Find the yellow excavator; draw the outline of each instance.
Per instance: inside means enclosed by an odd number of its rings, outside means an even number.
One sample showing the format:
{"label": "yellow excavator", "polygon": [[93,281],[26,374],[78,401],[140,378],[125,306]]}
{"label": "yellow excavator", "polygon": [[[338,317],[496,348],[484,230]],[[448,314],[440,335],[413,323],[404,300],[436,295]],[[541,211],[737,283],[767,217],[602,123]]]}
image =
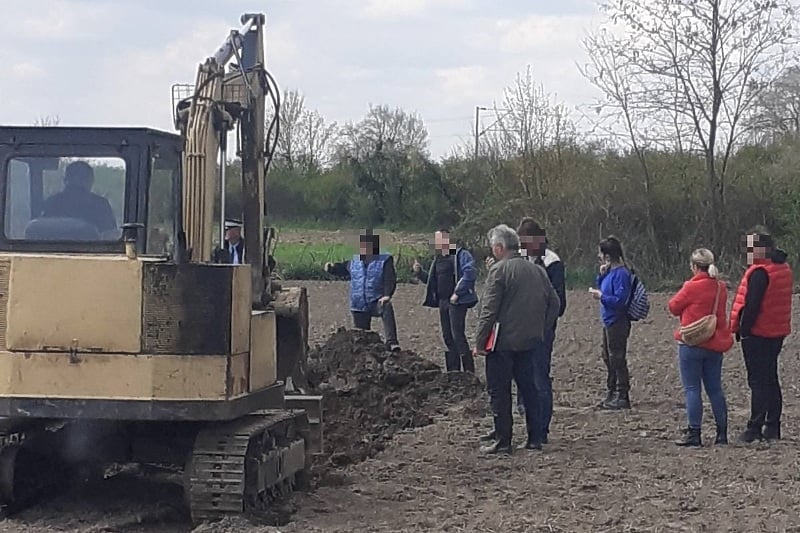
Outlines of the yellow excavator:
{"label": "yellow excavator", "polygon": [[[182,468],[186,499],[194,522],[264,508],[306,478],[312,455],[322,449],[322,398],[303,391],[308,329],[308,306],[305,288],[282,288],[275,278],[270,250],[275,231],[266,226],[265,177],[278,133],[279,91],[264,62],[264,14],[244,14],[240,29],[232,30],[218,51],[199,66],[195,85],[173,86],[173,115],[178,134],[143,128],[57,127],[0,127],[0,432],[0,506],[7,514],[35,503],[42,493],[60,487],[74,475],[121,463],[156,464]],[[242,178],[241,216],[244,238],[244,263],[225,261],[223,242],[228,137],[235,137]],[[272,121],[267,128],[267,99],[276,106]]]}

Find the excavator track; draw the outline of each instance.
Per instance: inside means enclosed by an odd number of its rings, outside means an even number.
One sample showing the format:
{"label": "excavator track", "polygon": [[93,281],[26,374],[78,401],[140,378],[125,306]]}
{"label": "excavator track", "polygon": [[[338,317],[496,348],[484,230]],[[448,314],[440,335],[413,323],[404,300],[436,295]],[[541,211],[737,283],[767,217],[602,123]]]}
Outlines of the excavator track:
{"label": "excavator track", "polygon": [[309,463],[308,438],[308,417],[303,411],[261,411],[234,421],[206,426],[197,435],[192,453],[185,470],[185,491],[193,522],[218,520],[229,514],[266,510],[275,501],[288,494],[299,484],[303,483]]}
{"label": "excavator track", "polygon": [[64,462],[59,459],[58,454],[50,453],[47,448],[58,449],[57,433],[67,424],[57,423],[30,427],[16,431],[3,431],[0,435],[0,517],[11,515],[37,503],[40,499],[65,487],[70,478],[70,472]]}

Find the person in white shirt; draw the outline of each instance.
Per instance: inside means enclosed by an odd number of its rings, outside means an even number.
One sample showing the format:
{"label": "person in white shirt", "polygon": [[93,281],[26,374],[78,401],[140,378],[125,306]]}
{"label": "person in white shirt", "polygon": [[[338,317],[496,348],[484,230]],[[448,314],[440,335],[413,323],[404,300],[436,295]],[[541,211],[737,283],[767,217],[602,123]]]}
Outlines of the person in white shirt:
{"label": "person in white shirt", "polygon": [[224,248],[226,252],[228,252],[229,261],[226,262],[233,264],[244,264],[244,242],[241,237],[241,221],[231,219],[225,221],[225,227],[226,231]]}

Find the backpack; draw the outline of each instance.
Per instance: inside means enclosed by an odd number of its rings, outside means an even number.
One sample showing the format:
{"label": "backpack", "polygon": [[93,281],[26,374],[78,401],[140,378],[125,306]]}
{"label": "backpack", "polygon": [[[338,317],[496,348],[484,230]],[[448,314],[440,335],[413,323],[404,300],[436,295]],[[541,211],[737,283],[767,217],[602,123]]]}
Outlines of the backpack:
{"label": "backpack", "polygon": [[645,319],[649,313],[650,305],[646,288],[632,269],[631,272],[631,295],[628,303],[627,316],[632,321],[637,321]]}

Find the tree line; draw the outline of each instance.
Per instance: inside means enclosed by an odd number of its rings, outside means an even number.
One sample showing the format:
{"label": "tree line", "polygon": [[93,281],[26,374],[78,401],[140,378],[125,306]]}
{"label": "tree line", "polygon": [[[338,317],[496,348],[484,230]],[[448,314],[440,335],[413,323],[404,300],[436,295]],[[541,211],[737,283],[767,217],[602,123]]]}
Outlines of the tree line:
{"label": "tree line", "polygon": [[[454,146],[449,155],[435,161],[428,148],[428,132],[423,118],[415,112],[385,105],[370,105],[362,119],[342,124],[330,122],[309,104],[299,89],[284,90],[280,112],[281,125],[267,180],[267,210],[271,225],[306,224],[334,227],[374,227],[429,232],[440,226],[451,227],[454,235],[481,255],[486,252],[484,237],[487,229],[501,222],[514,226],[522,216],[533,216],[547,228],[550,243],[573,271],[594,266],[597,241],[613,233],[625,244],[626,255],[645,276],[664,279],[684,278],[689,252],[700,245],[713,249],[723,269],[741,268],[742,258],[740,234],[757,223],[769,227],[793,260],[800,247],[800,67],[798,63],[797,12],[792,0],[607,0],[602,5],[605,21],[582,41],[588,60],[577,67],[600,98],[571,110],[549,93],[530,67],[520,73],[494,107],[495,126],[467,144]],[[239,212],[241,182],[236,164],[230,167],[227,199],[229,213]]]}
{"label": "tree line", "polygon": [[273,223],[301,223],[430,231],[445,224],[469,246],[482,247],[486,230],[500,222],[514,226],[523,215],[533,216],[547,228],[551,245],[574,267],[592,267],[598,240],[611,233],[620,237],[636,267],[658,278],[683,278],[691,249],[706,245],[716,253],[723,268],[741,264],[741,233],[754,224],[765,224],[792,255],[800,243],[800,176],[798,170],[800,139],[800,69],[797,65],[796,12],[790,0],[610,0],[603,4],[605,23],[582,42],[590,60],[577,68],[602,97],[573,112],[550,95],[528,66],[496,103],[496,127],[480,136],[476,155],[473,144],[454,147],[448,156],[436,161],[429,154],[425,121],[413,111],[372,104],[362,119],[342,125],[330,122],[308,105],[298,89],[286,90],[280,112],[282,124],[268,180],[268,212]]}

